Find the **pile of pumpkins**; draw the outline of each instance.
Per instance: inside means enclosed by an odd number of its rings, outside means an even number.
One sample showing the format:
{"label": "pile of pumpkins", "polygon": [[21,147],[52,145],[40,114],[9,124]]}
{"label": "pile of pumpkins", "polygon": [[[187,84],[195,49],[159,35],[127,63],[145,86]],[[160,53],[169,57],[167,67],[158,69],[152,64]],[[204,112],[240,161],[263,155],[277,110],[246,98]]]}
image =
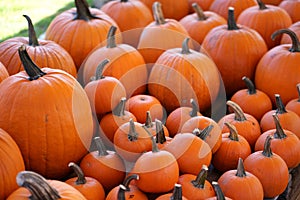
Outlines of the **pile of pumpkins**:
{"label": "pile of pumpkins", "polygon": [[[90,7],[85,0],[75,0],[75,7],[57,15],[47,28],[44,38],[37,38],[30,16],[24,15],[28,23],[28,37],[14,37],[0,43],[0,199],[87,199],[91,200],[156,199],[251,199],[275,198],[287,189],[291,171],[300,164],[300,44],[298,38],[300,34],[300,2],[289,0],[179,0],[121,0],[108,1],[100,8]],[[213,171],[218,177],[209,176]]]}

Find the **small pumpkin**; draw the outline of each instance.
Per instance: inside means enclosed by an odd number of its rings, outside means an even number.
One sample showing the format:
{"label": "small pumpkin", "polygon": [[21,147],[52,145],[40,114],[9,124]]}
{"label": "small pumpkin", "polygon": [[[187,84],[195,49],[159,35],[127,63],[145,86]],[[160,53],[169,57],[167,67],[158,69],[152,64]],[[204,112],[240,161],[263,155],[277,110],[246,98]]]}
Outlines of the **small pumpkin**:
{"label": "small pumpkin", "polygon": [[[300,21],[298,21],[292,24],[292,25],[288,27],[288,29],[294,32],[299,39],[300,35]],[[292,42],[291,37],[287,34],[283,34],[281,40],[280,44],[291,44]]]}
{"label": "small pumpkin", "polygon": [[300,83],[297,84],[298,98],[293,99],[288,102],[287,101],[286,108],[286,109],[294,112],[300,117]]}
{"label": "small pumpkin", "polygon": [[299,21],[300,19],[299,10],[300,12],[300,1],[298,0],[283,0],[279,3],[278,7],[282,8],[283,9],[288,13],[291,18],[293,23],[295,23]]}
{"label": "small pumpkin", "polygon": [[149,110],[148,112],[147,110],[146,115],[146,123],[145,121],[144,126],[148,129],[150,133],[154,136],[158,133],[157,132],[163,131],[163,132],[165,136],[169,136],[169,133],[167,128],[160,120],[156,118],[155,121],[152,121],[152,118]]}
{"label": "small pumpkin", "polygon": [[172,199],[181,200],[185,200],[189,199],[183,196],[182,188],[181,184],[176,183],[174,186],[173,192],[172,193],[168,193],[161,195],[154,200],[167,200]]}

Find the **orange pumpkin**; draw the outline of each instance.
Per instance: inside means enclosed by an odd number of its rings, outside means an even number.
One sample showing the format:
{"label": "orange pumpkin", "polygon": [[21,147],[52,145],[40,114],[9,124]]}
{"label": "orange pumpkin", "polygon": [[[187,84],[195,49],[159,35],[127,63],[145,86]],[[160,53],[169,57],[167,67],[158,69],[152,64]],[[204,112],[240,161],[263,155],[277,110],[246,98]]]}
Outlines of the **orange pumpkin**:
{"label": "orange pumpkin", "polygon": [[152,121],[152,118],[149,110],[148,112],[147,110],[146,115],[146,123],[145,121],[144,125],[153,136],[154,136],[158,133],[157,132],[163,131],[165,136],[169,136],[169,134],[168,130],[164,124],[160,120],[156,118],[155,121]]}
{"label": "orange pumpkin", "polygon": [[9,74],[5,66],[0,62],[0,83],[5,79],[10,76],[9,75]]}
{"label": "orange pumpkin", "polygon": [[216,196],[205,199],[206,200],[233,200],[230,198],[225,196],[221,188],[218,183],[219,182],[213,181],[212,180],[212,185],[214,188],[214,190],[216,194]]}
{"label": "orange pumpkin", "polygon": [[28,23],[28,37],[13,37],[4,41],[0,43],[0,62],[6,67],[9,74],[12,75],[24,70],[24,67],[17,53],[18,49],[21,45],[25,45],[26,49],[28,53],[37,66],[59,69],[63,70],[67,72],[76,78],[77,76],[77,71],[72,57],[63,47],[52,41],[47,39],[38,39],[31,20],[28,15],[23,15],[26,19]]}
{"label": "orange pumpkin", "polygon": [[0,83],[0,126],[12,136],[18,145],[22,153],[25,163],[26,169],[34,171],[48,178],[61,178],[66,176],[70,171],[67,165],[70,161],[78,162],[87,152],[90,146],[93,133],[93,118],[88,98],[82,87],[74,77],[62,70],[47,68],[40,69],[31,59],[27,52],[24,44],[19,49],[19,55],[25,70],[9,77]]}
{"label": "orange pumpkin", "polygon": [[202,44],[202,46],[208,53],[217,66],[219,70],[224,83],[225,88],[227,96],[231,96],[237,91],[245,87],[241,77],[246,76],[251,79],[253,79],[255,74],[256,66],[259,61],[263,55],[267,52],[267,48],[266,44],[264,40],[256,31],[245,26],[237,25],[234,16],[235,8],[231,7],[228,10],[228,19],[227,21],[228,25],[221,25],[212,29],[206,36]]}
{"label": "orange pumpkin", "polygon": [[154,200],[166,200],[173,199],[188,200],[187,198],[183,196],[182,189],[182,188],[181,184],[176,183],[174,186],[173,192],[171,193],[169,193],[163,194],[159,196]]}
{"label": "orange pumpkin", "polygon": [[[289,27],[288,28],[288,29],[294,32],[299,39],[300,37],[300,21],[294,23]],[[279,43],[284,44],[291,44],[292,42],[291,37],[289,35],[285,34],[283,34],[281,40],[281,42]]]}
{"label": "orange pumpkin", "polygon": [[298,0],[282,0],[278,6],[279,7],[283,9],[288,13],[291,18],[293,23],[295,23],[299,21],[300,20],[300,16],[299,11],[300,13],[300,1]]}
{"label": "orange pumpkin", "polygon": [[189,13],[193,13],[194,12],[193,5],[195,3],[196,3],[205,11],[209,10],[210,5],[211,5],[214,0],[188,0],[189,6]]}
{"label": "orange pumpkin", "polygon": [[[61,13],[54,18],[50,23],[45,33],[45,39],[54,41],[64,48],[72,57],[78,70],[83,62],[87,56],[96,46],[100,44],[104,45],[108,31],[111,26],[117,26],[116,22],[110,17],[105,13],[99,9],[95,8],[90,8],[86,0],[74,0],[76,7],[71,8]],[[86,42],[86,37],[83,35],[89,35],[89,42]]]}
{"label": "orange pumpkin", "polygon": [[283,0],[264,0],[264,3],[267,4],[278,6]]}
{"label": "orange pumpkin", "polygon": [[294,112],[300,117],[300,82],[298,85],[297,83],[298,98],[293,99],[288,102],[287,101],[286,108],[286,109]]}
{"label": "orange pumpkin", "polygon": [[280,44],[281,37],[277,37],[275,41],[271,37],[274,31],[285,28],[288,28],[292,23],[291,17],[289,15],[284,9],[277,6],[271,5],[265,5],[263,0],[255,0],[258,2],[258,6],[253,6],[248,8],[241,13],[237,19],[237,23],[246,26],[255,30],[262,36],[266,43],[269,49],[270,49]]}

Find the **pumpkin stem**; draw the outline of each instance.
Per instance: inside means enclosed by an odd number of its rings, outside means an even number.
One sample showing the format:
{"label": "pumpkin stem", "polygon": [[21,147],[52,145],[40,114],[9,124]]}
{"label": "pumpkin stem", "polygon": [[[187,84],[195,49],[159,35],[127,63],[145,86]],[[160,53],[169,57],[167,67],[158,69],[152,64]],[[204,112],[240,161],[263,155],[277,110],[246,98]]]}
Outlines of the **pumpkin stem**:
{"label": "pumpkin stem", "polygon": [[24,187],[30,191],[31,195],[29,199],[34,200],[41,200],[39,199],[48,200],[57,200],[61,198],[61,197],[56,189],[50,186],[46,179],[40,175],[35,172],[31,171],[22,171],[17,174],[16,180],[17,184],[21,187]]}
{"label": "pumpkin stem", "polygon": [[191,183],[192,183],[194,187],[203,189],[205,185],[206,177],[207,179],[208,167],[205,165],[203,165],[201,170],[198,174],[195,180],[192,180]]}
{"label": "pumpkin stem", "polygon": [[122,0],[119,2],[124,2],[125,3],[129,1],[127,0]]}
{"label": "pumpkin stem", "polygon": [[124,181],[123,182],[123,186],[127,187],[126,188],[126,191],[130,191],[130,187],[129,186],[131,181],[134,180],[139,180],[139,175],[137,174],[133,174],[131,175],[126,177]]}
{"label": "pumpkin stem", "polygon": [[227,126],[230,132],[228,138],[232,140],[233,141],[239,141],[238,133],[235,126],[227,122],[223,123]]}
{"label": "pumpkin stem", "polygon": [[241,158],[239,158],[238,163],[236,174],[237,177],[245,177],[246,175],[246,173],[244,168],[243,159]]}
{"label": "pumpkin stem", "polygon": [[89,6],[86,0],[75,0],[76,11],[76,15],[74,19],[72,20],[81,20],[88,21],[92,19],[100,19],[100,18],[93,15],[91,13],[89,9]]}
{"label": "pumpkin stem", "polygon": [[193,134],[197,136],[201,139],[205,141],[206,139],[207,138],[214,127],[213,123],[212,125],[211,123],[210,125],[206,127],[202,130],[201,130],[197,128],[194,129]]}
{"label": "pumpkin stem", "polygon": [[153,127],[152,118],[149,110],[148,112],[147,110],[146,114],[146,118],[145,125],[148,129],[149,128]]}
{"label": "pumpkin stem", "polygon": [[104,67],[109,63],[109,59],[104,59],[97,67],[96,69],[95,76],[91,77],[91,81],[94,81],[99,80],[105,78],[105,76],[103,74]]}
{"label": "pumpkin stem", "polygon": [[150,137],[152,142],[152,152],[155,153],[160,151],[156,143],[156,141],[155,141],[153,136],[149,131],[145,125],[141,126],[143,127]]}
{"label": "pumpkin stem", "polygon": [[94,139],[93,139],[95,143],[96,147],[98,151],[98,156],[104,156],[108,155],[107,149],[102,141],[100,137],[94,137]]}
{"label": "pumpkin stem", "polygon": [[199,21],[202,21],[207,19],[207,15],[206,17],[202,9],[197,3],[193,3],[192,6],[193,9],[197,15]]}
{"label": "pumpkin stem", "polygon": [[31,80],[35,80],[45,75],[46,73],[41,70],[32,60],[28,54],[26,50],[26,49],[25,45],[20,45],[22,46],[18,48],[18,51],[21,62],[22,63],[24,68],[26,72],[29,76],[28,80],[33,81]]}
{"label": "pumpkin stem", "polygon": [[267,157],[271,157],[273,154],[271,148],[271,141],[273,138],[273,136],[272,135],[268,135],[266,139],[264,144],[264,148],[262,154]]}
{"label": "pumpkin stem", "polygon": [[236,23],[235,17],[234,14],[234,9],[233,7],[229,7],[228,10],[228,18],[227,20],[228,30],[238,30],[239,28]]}
{"label": "pumpkin stem", "polygon": [[300,52],[300,43],[298,38],[296,34],[296,33],[289,29],[282,29],[275,31],[271,36],[272,40],[275,40],[276,37],[281,34],[285,33],[289,35],[291,39],[292,43],[292,45],[290,49],[288,50],[291,52]]}
{"label": "pumpkin stem", "polygon": [[283,139],[287,137],[287,136],[284,131],[279,121],[278,115],[275,113],[271,116],[273,117],[276,128],[276,131],[274,133],[274,138],[279,139]]}
{"label": "pumpkin stem", "polygon": [[246,121],[247,119],[243,111],[240,106],[236,103],[232,101],[229,100],[225,103],[234,111],[235,115],[234,119],[237,121],[243,122],[241,121]]}
{"label": "pumpkin stem", "polygon": [[130,125],[129,128],[128,139],[131,141],[136,141],[138,138],[138,133],[136,131],[134,122],[132,118],[129,120]]}
{"label": "pumpkin stem", "polygon": [[298,83],[296,87],[297,87],[298,96],[298,100],[296,101],[300,102],[300,83]]}
{"label": "pumpkin stem", "polygon": [[87,182],[84,174],[82,170],[78,165],[73,162],[70,162],[68,165],[68,167],[72,168],[73,172],[74,171],[77,176],[76,185],[81,185],[86,183]]}
{"label": "pumpkin stem", "polygon": [[120,101],[117,106],[113,109],[112,113],[116,116],[119,116],[120,117],[125,115],[125,104],[127,99],[125,98],[127,97],[122,97]]}
{"label": "pumpkin stem", "polygon": [[39,44],[36,34],[34,27],[31,20],[29,16],[25,15],[23,15],[26,19],[28,23],[28,29],[29,41],[29,45],[35,47],[35,46],[39,46]]}
{"label": "pumpkin stem", "polygon": [[276,112],[278,114],[282,114],[287,112],[285,108],[285,105],[283,103],[281,98],[279,94],[275,94],[275,97],[276,109],[277,107]]}
{"label": "pumpkin stem", "polygon": [[109,48],[113,48],[117,47],[115,39],[115,35],[117,28],[118,27],[112,26],[111,26],[108,32],[107,39],[107,46],[105,47]]}
{"label": "pumpkin stem", "polygon": [[261,0],[256,0],[259,6],[259,10],[269,9],[267,8],[269,7],[266,7],[265,3]]}
{"label": "pumpkin stem", "polygon": [[194,117],[197,116],[197,112],[199,112],[198,106],[194,99],[191,99],[190,102],[192,106],[192,110],[190,112],[190,117]]}
{"label": "pumpkin stem", "polygon": [[248,77],[244,76],[243,78],[242,76],[242,79],[247,87],[248,89],[248,94],[251,95],[256,94],[256,89],[254,84]]}
{"label": "pumpkin stem", "polygon": [[156,119],[155,121],[156,129],[156,143],[164,144],[162,143],[166,142],[166,138],[165,133],[163,128],[162,123],[160,120]]}
{"label": "pumpkin stem", "polygon": [[126,188],[124,185],[120,184],[119,187],[118,195],[117,196],[117,200],[126,200],[125,196]]}
{"label": "pumpkin stem", "polygon": [[166,23],[163,13],[161,6],[161,3],[156,1],[156,2],[153,3],[152,9],[154,16],[155,21],[157,25],[161,25]]}
{"label": "pumpkin stem", "polygon": [[182,49],[181,53],[184,54],[190,54],[191,53],[190,49],[188,45],[188,43],[190,39],[191,38],[185,38],[182,44]]}
{"label": "pumpkin stem", "polygon": [[212,180],[212,185],[214,188],[216,195],[217,198],[215,199],[220,200],[225,200],[225,197],[223,192],[218,183],[219,182],[213,181]]}
{"label": "pumpkin stem", "polygon": [[174,188],[172,196],[171,195],[170,200],[182,200],[182,188],[181,184],[178,184],[176,183]]}

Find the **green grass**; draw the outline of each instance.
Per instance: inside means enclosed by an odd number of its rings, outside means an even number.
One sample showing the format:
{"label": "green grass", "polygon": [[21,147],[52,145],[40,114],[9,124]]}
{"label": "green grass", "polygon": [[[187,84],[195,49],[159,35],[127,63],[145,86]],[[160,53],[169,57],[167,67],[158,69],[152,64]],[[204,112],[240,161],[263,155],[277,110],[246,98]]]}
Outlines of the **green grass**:
{"label": "green grass", "polygon": [[[0,0],[0,42],[13,37],[20,36],[28,36],[27,23],[26,19],[22,16],[25,14],[28,15],[31,19],[34,25],[37,36],[39,36],[45,32],[52,19],[60,13],[71,8],[75,6],[74,0],[42,0],[44,1],[36,0]],[[91,7],[94,0],[87,0],[87,1]]]}

